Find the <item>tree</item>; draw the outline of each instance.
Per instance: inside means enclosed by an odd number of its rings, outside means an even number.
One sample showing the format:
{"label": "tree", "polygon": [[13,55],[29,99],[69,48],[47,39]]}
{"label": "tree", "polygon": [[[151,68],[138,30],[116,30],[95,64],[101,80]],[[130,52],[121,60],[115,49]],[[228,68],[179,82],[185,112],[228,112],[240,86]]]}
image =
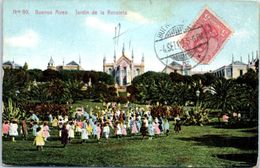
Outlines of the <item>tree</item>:
{"label": "tree", "polygon": [[43,81],[45,82],[49,81],[56,80],[60,79],[60,75],[58,71],[53,70],[49,69],[48,69],[44,71],[43,72]]}
{"label": "tree", "polygon": [[236,110],[244,114],[244,115],[247,119],[254,120],[257,118],[258,118],[258,99],[259,101],[258,92],[258,73],[251,69],[249,69],[247,73],[246,73],[242,76],[239,77],[235,80],[237,87],[239,90],[236,91],[237,95],[236,96],[239,101],[238,105],[237,103],[237,108]]}
{"label": "tree", "polygon": [[59,71],[60,79],[64,81],[76,81],[74,80],[78,81],[82,81],[83,80],[83,76],[85,71],[81,71],[75,70],[77,71],[73,70],[61,70],[63,71]]}
{"label": "tree", "polygon": [[24,70],[28,70],[28,65],[26,61],[22,69]]}
{"label": "tree", "polygon": [[40,103],[45,103],[50,101],[53,99],[50,96],[50,94],[48,92],[49,83],[46,83],[35,85],[33,83],[29,83],[28,89],[24,90],[24,92],[22,92],[20,99],[20,101],[26,101]]}
{"label": "tree", "polygon": [[98,74],[98,80],[104,82],[105,84],[112,85],[114,84],[114,80],[112,76],[106,73],[102,72],[97,72]]}
{"label": "tree", "polygon": [[29,81],[29,77],[25,70],[19,69],[6,69],[4,70],[3,85],[3,101],[6,102],[8,101],[8,98],[10,98],[14,101],[16,101],[18,95],[25,86],[28,81]]}
{"label": "tree", "polygon": [[180,83],[184,83],[185,81],[184,80],[184,76],[176,72],[171,72],[169,75],[171,79],[172,82]]}
{"label": "tree", "polygon": [[241,76],[236,79],[236,82],[241,84],[245,84],[250,87],[254,89],[258,88],[258,73],[256,72],[252,69],[248,69],[247,73],[245,73],[245,74]]}
{"label": "tree", "polygon": [[209,107],[222,110],[222,113],[231,113],[232,111],[239,102],[237,101],[237,97],[235,96],[236,92],[236,90],[233,80],[219,79],[214,82],[214,83],[207,93],[206,98],[206,102]]}
{"label": "tree", "polygon": [[204,75],[204,79],[206,79],[202,81],[202,84],[205,86],[209,86],[213,84],[216,79],[216,77],[211,73],[205,73]]}
{"label": "tree", "polygon": [[28,71],[27,69],[28,76],[29,74],[29,80],[31,81],[35,81],[33,80],[38,81],[39,81],[39,82],[43,80],[43,74],[42,70],[38,69],[29,69]]}
{"label": "tree", "polygon": [[171,79],[168,74],[162,73],[158,73],[150,71],[139,76],[135,77],[133,81],[132,82],[133,87],[136,89],[136,97],[139,102],[144,103],[147,101],[157,102],[158,101],[162,103],[166,101],[170,101],[172,94],[171,96],[171,92],[172,84]]}
{"label": "tree", "polygon": [[48,93],[50,98],[51,96],[52,101],[56,103],[60,103],[62,104],[66,103],[70,100],[71,100],[72,97],[70,91],[66,86],[64,82],[58,79],[54,80],[53,80],[49,83],[48,88]]}
{"label": "tree", "polygon": [[193,96],[193,93],[191,93],[190,85],[189,84],[185,84],[180,83],[176,84],[175,84],[172,89],[172,95],[173,95],[171,99],[172,100],[168,102],[172,104],[180,105],[184,106],[185,105],[187,101],[192,100]]}
{"label": "tree", "polygon": [[76,80],[70,80],[66,82],[65,81],[65,86],[70,92],[73,103],[77,100],[80,100],[84,98],[84,92],[81,90],[84,85],[84,83],[82,82],[80,82]]}
{"label": "tree", "polygon": [[137,88],[133,85],[129,85],[128,87],[127,85],[127,92],[130,94],[129,99],[132,103],[133,102],[137,101],[137,92],[138,92]]}

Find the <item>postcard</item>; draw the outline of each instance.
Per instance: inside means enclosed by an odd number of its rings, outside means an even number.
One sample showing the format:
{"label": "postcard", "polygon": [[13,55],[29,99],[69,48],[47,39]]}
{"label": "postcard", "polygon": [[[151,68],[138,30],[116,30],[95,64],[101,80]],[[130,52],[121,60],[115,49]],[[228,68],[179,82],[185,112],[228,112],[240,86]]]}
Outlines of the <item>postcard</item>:
{"label": "postcard", "polygon": [[259,5],[258,1],[236,0],[201,0],[197,1],[187,0],[115,0],[111,1],[105,0],[4,0],[3,5],[3,19],[2,96],[2,166],[10,166],[117,167],[253,167],[258,165],[258,131],[259,45]]}

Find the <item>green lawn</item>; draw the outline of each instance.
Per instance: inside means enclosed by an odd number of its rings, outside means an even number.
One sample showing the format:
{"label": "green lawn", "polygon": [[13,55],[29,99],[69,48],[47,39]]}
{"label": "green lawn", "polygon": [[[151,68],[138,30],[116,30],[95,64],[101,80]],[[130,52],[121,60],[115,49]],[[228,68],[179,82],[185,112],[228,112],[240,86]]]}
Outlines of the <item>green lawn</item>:
{"label": "green lawn", "polygon": [[149,166],[160,167],[164,166],[179,167],[220,167],[243,166],[248,167],[256,164],[257,152],[257,138],[258,133],[257,128],[237,129],[230,129],[216,128],[212,126],[182,126],[182,133],[176,134],[173,131],[172,124],[169,137],[164,136],[150,140],[146,139],[142,141],[141,136],[131,137],[126,137],[121,139],[111,138],[108,144],[103,139],[101,143],[98,143],[94,140],[89,140],[89,142],[81,144],[79,139],[76,139],[70,144],[66,148],[62,148],[60,143],[57,138],[57,130],[51,132],[52,138],[46,144],[43,151],[36,151],[36,147],[32,145],[32,139],[25,141],[19,139],[15,142],[11,142],[5,139],[3,141],[3,163],[9,165],[32,166],[119,166]]}
{"label": "green lawn", "polygon": [[[96,112],[96,107],[100,107],[98,108],[103,109],[105,108],[102,103],[98,102],[91,101],[91,100],[86,99],[84,100],[76,101],[72,106],[72,111],[74,112],[77,107],[84,107],[85,111],[86,109],[88,113],[91,108],[92,108],[93,111]],[[147,106],[138,104],[131,103],[131,106],[132,108],[137,107],[145,108]],[[121,109],[126,110],[125,104],[121,104]]]}

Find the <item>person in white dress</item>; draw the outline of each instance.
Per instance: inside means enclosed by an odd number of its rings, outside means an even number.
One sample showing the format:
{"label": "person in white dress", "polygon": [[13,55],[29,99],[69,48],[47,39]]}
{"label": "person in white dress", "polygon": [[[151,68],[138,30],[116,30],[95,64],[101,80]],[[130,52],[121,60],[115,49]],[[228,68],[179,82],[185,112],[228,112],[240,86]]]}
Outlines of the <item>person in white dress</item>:
{"label": "person in white dress", "polygon": [[12,121],[9,128],[9,134],[12,138],[12,141],[15,142],[15,137],[18,136],[18,127],[17,120],[12,120]]}
{"label": "person in white dress", "polygon": [[110,128],[108,123],[105,123],[105,125],[103,129],[103,134],[104,134],[108,144],[109,140]]}
{"label": "person in white dress", "polygon": [[83,125],[81,131],[81,135],[82,143],[85,142],[86,142],[86,140],[90,139],[88,138],[88,134],[87,129],[86,130],[87,124],[85,120],[83,123]]}
{"label": "person in white dress", "polygon": [[116,134],[118,138],[122,136],[122,128],[120,122],[117,122],[116,130]]}
{"label": "person in white dress", "polygon": [[74,140],[75,134],[75,126],[73,121],[70,121],[68,125],[69,125],[69,130],[68,128],[69,134],[69,140],[70,142],[73,138]]}

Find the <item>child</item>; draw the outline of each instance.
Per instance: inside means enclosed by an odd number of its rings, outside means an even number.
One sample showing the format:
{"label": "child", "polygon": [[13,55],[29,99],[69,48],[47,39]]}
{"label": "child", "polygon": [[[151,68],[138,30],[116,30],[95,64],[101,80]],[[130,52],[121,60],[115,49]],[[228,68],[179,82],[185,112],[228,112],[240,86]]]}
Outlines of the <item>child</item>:
{"label": "child", "polygon": [[98,123],[96,128],[97,134],[97,140],[100,141],[101,131],[101,127],[99,123]]}
{"label": "child", "polygon": [[131,133],[135,135],[136,134],[138,133],[137,125],[135,120],[133,118],[131,121]]}
{"label": "child", "polygon": [[125,136],[127,135],[127,131],[126,128],[127,130],[126,124],[121,123],[123,124],[121,124],[122,131],[122,135]]}
{"label": "child", "polygon": [[74,121],[70,121],[69,123],[69,127],[68,132],[69,130],[68,134],[69,136],[69,140],[70,142],[73,138],[74,140],[75,135],[74,128],[75,130],[75,126],[73,122]]}
{"label": "child", "polygon": [[55,116],[51,123],[52,125],[52,127],[57,127],[58,125],[58,120]]}
{"label": "child", "polygon": [[122,135],[122,130],[121,125],[119,121],[117,121],[116,128],[116,132],[117,138],[121,137]]}
{"label": "child", "polygon": [[15,137],[18,136],[18,125],[16,120],[12,120],[12,124],[11,122],[9,129],[9,134],[12,138],[12,141],[15,142]]}
{"label": "child", "polygon": [[31,130],[34,124],[34,120],[31,119],[29,125],[29,127]]}
{"label": "child", "polygon": [[181,130],[181,118],[180,120],[179,115],[177,115],[177,117],[175,119],[176,123],[174,129],[176,133],[179,133]]}
{"label": "child", "polygon": [[3,135],[6,139],[7,138],[9,130],[9,128],[10,126],[8,121],[6,121],[3,123],[2,130],[3,128],[2,132],[3,130]]}
{"label": "child", "polygon": [[36,132],[36,136],[34,140],[33,144],[36,145],[37,150],[43,150],[43,147],[45,143],[44,141],[42,129],[39,127],[37,127]]}
{"label": "child", "polygon": [[66,125],[65,123],[62,127],[61,132],[61,144],[63,144],[63,148],[65,148],[68,143],[68,130],[66,129]]}
{"label": "child", "polygon": [[142,138],[144,139],[147,134],[147,130],[146,123],[144,122],[142,122],[142,125],[140,131],[142,134]]}
{"label": "child", "polygon": [[47,138],[50,137],[49,131],[49,127],[47,122],[44,122],[43,129],[43,136],[45,141],[47,141]]}
{"label": "child", "polygon": [[158,121],[159,125],[160,133],[163,134],[165,129],[164,128],[164,122],[162,118],[163,117],[159,117]]}
{"label": "child", "polygon": [[59,133],[59,137],[61,137],[61,135],[64,121],[63,123],[63,121],[61,117],[58,122],[58,127]]}
{"label": "child", "polygon": [[64,118],[64,123],[67,123],[69,120],[67,114]]}
{"label": "child", "polygon": [[81,130],[82,131],[81,134],[82,143],[86,141],[87,139],[88,141],[88,136],[87,125],[85,121],[83,122],[83,126]]}
{"label": "child", "polygon": [[149,120],[148,125],[149,139],[151,140],[154,135],[154,125],[152,121],[150,121]]}
{"label": "child", "polygon": [[51,113],[48,115],[49,123],[52,123],[53,121],[53,117]]}
{"label": "child", "polygon": [[109,141],[109,135],[110,131],[109,124],[107,123],[105,123],[105,125],[103,129],[103,132],[107,141],[108,144]]}
{"label": "child", "polygon": [[32,133],[34,137],[36,137],[37,131],[38,126],[39,127],[36,121],[33,122]]}
{"label": "child", "polygon": [[25,118],[24,117],[21,123],[22,128],[21,128],[23,137],[26,141],[28,133],[27,126]]}
{"label": "child", "polygon": [[88,120],[86,128],[88,136],[91,136],[92,134],[92,128],[90,122]]}
{"label": "child", "polygon": [[75,131],[76,135],[80,135],[80,134],[82,131],[82,127],[83,123],[79,120],[77,120],[76,123],[76,127]]}
{"label": "child", "polygon": [[139,117],[140,116],[136,117],[136,121],[135,121],[137,128],[138,132],[140,132],[141,126],[141,119],[140,121]]}
{"label": "child", "polygon": [[95,121],[92,127],[93,129],[93,135],[95,139],[97,136],[97,122]]}
{"label": "child", "polygon": [[154,125],[155,134],[158,136],[160,135],[159,123],[157,122],[155,122]]}
{"label": "child", "polygon": [[164,125],[166,136],[170,135],[169,134],[169,123],[167,118],[164,123]]}

